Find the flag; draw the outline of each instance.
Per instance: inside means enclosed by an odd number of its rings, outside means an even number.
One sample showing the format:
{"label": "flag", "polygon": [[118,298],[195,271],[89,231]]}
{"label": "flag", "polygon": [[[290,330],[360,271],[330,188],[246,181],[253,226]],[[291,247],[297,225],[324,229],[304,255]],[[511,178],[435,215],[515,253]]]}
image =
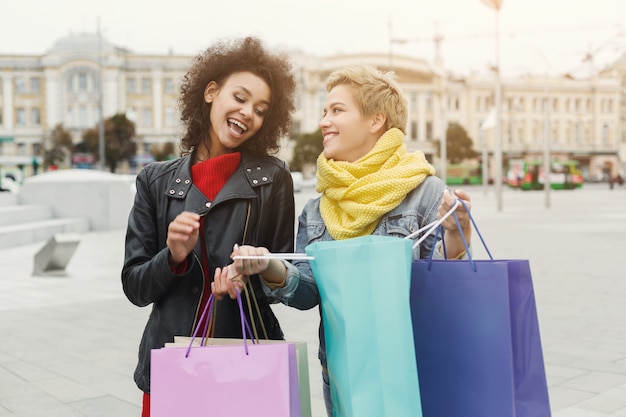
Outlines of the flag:
{"label": "flag", "polygon": [[495,127],[496,123],[496,113],[495,108],[492,108],[480,126],[481,131],[482,130],[487,130]]}
{"label": "flag", "polygon": [[498,11],[501,9],[502,4],[503,0],[481,0],[485,5]]}

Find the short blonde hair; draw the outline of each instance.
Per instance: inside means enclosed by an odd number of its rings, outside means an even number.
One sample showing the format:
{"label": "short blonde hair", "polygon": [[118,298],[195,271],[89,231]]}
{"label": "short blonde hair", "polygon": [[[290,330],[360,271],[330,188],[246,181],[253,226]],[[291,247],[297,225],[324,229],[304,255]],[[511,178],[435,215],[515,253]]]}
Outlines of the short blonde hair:
{"label": "short blonde hair", "polygon": [[387,118],[386,129],[397,128],[406,134],[407,117],[407,101],[396,79],[396,75],[393,71],[383,72],[370,65],[362,64],[343,67],[331,73],[326,80],[326,88],[327,92],[340,85],[348,85],[352,88],[354,98],[363,116],[367,117],[379,112],[384,114]]}

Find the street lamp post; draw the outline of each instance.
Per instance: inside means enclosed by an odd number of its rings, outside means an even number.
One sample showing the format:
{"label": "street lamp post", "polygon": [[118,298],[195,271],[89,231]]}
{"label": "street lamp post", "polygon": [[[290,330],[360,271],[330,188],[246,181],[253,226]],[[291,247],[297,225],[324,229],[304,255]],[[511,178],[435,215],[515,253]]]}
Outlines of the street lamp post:
{"label": "street lamp post", "polygon": [[495,127],[496,120],[496,112],[495,107],[489,111],[486,117],[481,124],[479,130],[480,136],[480,140],[482,151],[482,177],[483,191],[486,196],[487,190],[488,180],[487,178],[489,170],[487,143],[485,132]]}
{"label": "street lamp post", "polygon": [[497,207],[498,211],[501,211],[503,206],[502,197],[502,133],[501,128],[502,106],[502,90],[501,79],[500,56],[499,14],[499,7],[496,12],[495,27],[495,37],[496,41],[495,56],[496,75],[495,98],[496,115],[495,136],[494,156],[495,170],[495,182],[497,202]]}
{"label": "street lamp post", "polygon": [[550,174],[551,171],[549,134],[550,128],[550,110],[549,108],[550,102],[548,95],[542,100],[544,105],[543,110],[544,114],[543,129],[543,143],[544,147],[543,151],[544,167],[544,181],[545,203],[545,208],[550,208],[551,205],[550,200],[550,191],[551,187]]}
{"label": "street lamp post", "polygon": [[99,170],[105,170],[105,152],[104,129],[103,104],[103,83],[102,44],[102,33],[100,24],[100,20],[98,17],[98,90],[99,98],[98,111],[99,115],[98,130],[99,158]]}
{"label": "street lamp post", "polygon": [[502,96],[500,57],[500,43],[499,12],[501,8],[503,0],[482,0],[483,3],[495,10],[495,90],[494,94],[496,114],[494,137],[494,182],[496,194],[497,208],[498,212],[502,210],[502,147],[501,127],[502,105]]}
{"label": "street lamp post", "polygon": [[447,184],[447,124],[448,126],[447,117],[447,105],[446,82],[446,78],[445,73],[442,69],[442,76],[441,83],[442,81],[441,98],[441,123],[440,160],[440,167],[441,171],[440,176],[443,182]]}

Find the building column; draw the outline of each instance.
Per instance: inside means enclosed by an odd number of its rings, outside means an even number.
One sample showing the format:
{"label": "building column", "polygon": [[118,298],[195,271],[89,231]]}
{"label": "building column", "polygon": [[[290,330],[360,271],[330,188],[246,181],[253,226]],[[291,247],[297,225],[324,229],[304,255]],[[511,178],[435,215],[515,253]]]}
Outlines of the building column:
{"label": "building column", "polygon": [[163,74],[161,69],[157,69],[152,71],[152,80],[153,84],[152,93],[153,122],[153,127],[156,129],[161,129],[163,125]]}
{"label": "building column", "polygon": [[419,92],[417,99],[418,123],[417,130],[418,128],[417,137],[418,142],[426,141],[426,122],[427,124],[426,115],[426,94]]}
{"label": "building column", "polygon": [[5,130],[10,130],[14,128],[14,122],[13,95],[13,77],[8,74],[2,74],[3,94],[3,126]]}
{"label": "building column", "polygon": [[44,72],[44,93],[45,97],[44,104],[45,108],[42,111],[42,129],[44,132],[55,127],[58,124],[63,122],[62,118],[63,112],[60,98],[60,92],[62,88],[58,70],[46,69]]}

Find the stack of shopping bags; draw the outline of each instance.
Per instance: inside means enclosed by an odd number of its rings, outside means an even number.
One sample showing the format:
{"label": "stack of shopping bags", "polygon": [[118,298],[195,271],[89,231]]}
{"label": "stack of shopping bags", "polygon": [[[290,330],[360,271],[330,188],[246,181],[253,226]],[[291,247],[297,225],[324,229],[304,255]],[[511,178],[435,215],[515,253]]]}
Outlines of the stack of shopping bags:
{"label": "stack of shopping bags", "polygon": [[[386,236],[366,236],[342,241],[315,242],[307,248],[307,254],[315,258],[310,262],[320,292],[334,417],[547,417],[551,415],[531,273],[528,260],[436,260],[430,259],[412,260],[412,240]],[[475,222],[473,226],[484,244]],[[440,227],[433,227],[430,232],[439,231]]]}
{"label": "stack of shopping bags", "polygon": [[[352,239],[314,243],[305,248],[319,289],[334,417],[547,417],[551,415],[532,278],[529,261],[520,259],[504,260],[494,259],[485,244],[490,260],[447,260],[413,259],[413,240],[395,237],[371,235]],[[306,344],[293,342],[197,338],[193,337],[178,337],[164,348],[152,350],[151,410],[153,417],[203,415],[237,417],[311,417]],[[439,225],[435,225],[425,233],[441,233]],[[470,216],[480,240],[484,241],[474,221]]]}

